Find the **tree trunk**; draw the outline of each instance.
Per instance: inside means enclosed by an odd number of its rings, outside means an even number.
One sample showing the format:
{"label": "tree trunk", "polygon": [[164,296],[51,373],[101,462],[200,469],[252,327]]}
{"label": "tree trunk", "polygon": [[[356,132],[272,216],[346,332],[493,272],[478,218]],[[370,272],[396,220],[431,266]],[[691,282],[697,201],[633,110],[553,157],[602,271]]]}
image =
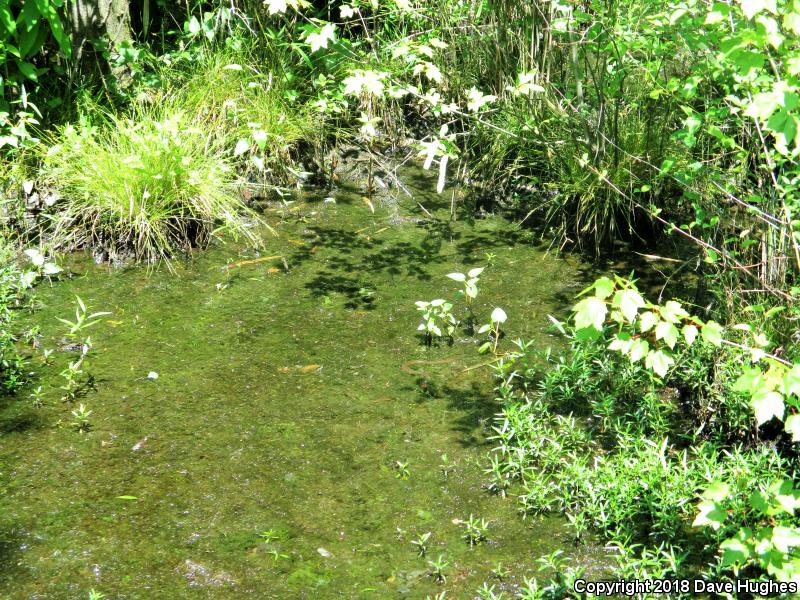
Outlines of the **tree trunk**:
{"label": "tree trunk", "polygon": [[67,4],[68,19],[72,35],[74,55],[77,61],[82,57],[87,41],[98,38],[105,38],[113,49],[123,42],[131,40],[129,4],[128,0],[76,0]]}

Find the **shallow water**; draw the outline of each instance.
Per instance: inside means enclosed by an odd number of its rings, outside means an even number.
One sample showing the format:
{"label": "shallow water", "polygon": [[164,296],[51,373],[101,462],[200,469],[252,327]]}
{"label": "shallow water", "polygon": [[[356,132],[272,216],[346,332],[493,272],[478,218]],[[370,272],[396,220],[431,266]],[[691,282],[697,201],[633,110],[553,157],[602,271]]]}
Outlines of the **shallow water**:
{"label": "shallow water", "polygon": [[[71,407],[59,402],[58,374],[70,355],[57,352],[53,367],[32,360],[46,391],[46,407],[34,410],[25,399],[2,402],[0,446],[0,595],[9,598],[85,598],[92,587],[112,598],[423,598],[447,589],[450,598],[472,598],[484,580],[509,591],[536,572],[536,558],[562,548],[572,550],[573,562],[591,568],[595,561],[588,549],[575,549],[561,519],[522,520],[513,499],[496,497],[481,489],[490,419],[497,410],[487,369],[462,370],[487,359],[477,354],[478,338],[457,333],[455,345],[426,349],[415,335],[418,318],[413,301],[451,295],[457,285],[444,275],[486,263],[485,251],[497,256],[483,275],[475,311],[483,319],[498,305],[506,309],[508,337],[534,339],[544,347],[558,342],[548,334],[546,314],[562,314],[580,283],[579,264],[538,250],[529,236],[498,217],[451,225],[447,220],[448,195],[430,194],[424,181],[413,199],[400,197],[400,215],[421,216],[417,201],[440,218],[437,222],[389,224],[390,207],[377,206],[373,215],[356,194],[338,193],[336,203],[309,202],[295,205],[280,224],[280,210],[267,213],[280,235],[269,239],[262,256],[284,256],[289,272],[278,258],[225,269],[255,255],[232,244],[212,248],[172,274],[140,268],[114,271],[77,258],[72,268],[78,276],[38,289],[41,308],[32,319],[42,327],[44,348],[59,346],[64,332],[56,317],[70,317],[76,293],[94,309],[114,312],[91,333],[97,349],[91,364],[98,388],[82,400],[92,411],[90,432],[81,435],[69,427]],[[457,521],[472,515],[489,520],[489,542],[470,548]],[[426,562],[442,553],[450,563],[445,584],[433,581]],[[420,559],[410,540],[432,531],[428,556]],[[498,582],[490,572],[500,562],[514,574]],[[267,544],[257,534],[271,528],[280,538]],[[408,479],[398,478],[397,460],[408,464]],[[404,366],[408,360],[451,361]]]}

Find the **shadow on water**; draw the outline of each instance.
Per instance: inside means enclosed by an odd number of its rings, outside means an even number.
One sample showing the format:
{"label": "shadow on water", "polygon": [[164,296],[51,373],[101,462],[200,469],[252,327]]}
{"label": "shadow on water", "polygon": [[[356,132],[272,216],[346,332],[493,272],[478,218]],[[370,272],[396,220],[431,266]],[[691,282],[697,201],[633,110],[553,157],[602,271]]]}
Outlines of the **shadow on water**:
{"label": "shadow on water", "polygon": [[472,382],[466,387],[456,387],[446,383],[442,384],[435,383],[438,378],[422,376],[415,379],[416,391],[416,403],[422,403],[433,400],[443,400],[446,404],[448,410],[453,411],[453,417],[450,421],[452,430],[459,434],[458,441],[463,447],[472,448],[483,448],[489,446],[490,442],[487,438],[494,418],[500,410],[500,406],[495,400],[491,390],[488,386]]}

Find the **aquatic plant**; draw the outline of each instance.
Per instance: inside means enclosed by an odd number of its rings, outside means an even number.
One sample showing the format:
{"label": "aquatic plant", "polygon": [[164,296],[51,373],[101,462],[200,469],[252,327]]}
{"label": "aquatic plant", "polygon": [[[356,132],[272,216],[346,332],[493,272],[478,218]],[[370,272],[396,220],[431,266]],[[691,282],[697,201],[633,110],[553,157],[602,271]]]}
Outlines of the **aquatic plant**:
{"label": "aquatic plant", "polygon": [[407,480],[410,476],[410,471],[408,467],[409,462],[403,462],[398,460],[394,462],[394,466],[396,471],[395,477],[398,479]]}
{"label": "aquatic plant", "polygon": [[24,254],[28,257],[34,266],[37,273],[40,277],[50,277],[62,272],[64,270],[52,260],[48,260],[44,254],[39,249],[33,248],[24,250]]}
{"label": "aquatic plant", "polygon": [[86,433],[91,427],[89,419],[93,411],[87,409],[84,404],[80,404],[77,408],[71,411],[73,418],[71,425],[80,433]]}
{"label": "aquatic plant", "polygon": [[222,229],[256,243],[258,238],[253,228],[258,220],[246,207],[237,193],[233,171],[221,148],[205,133],[192,125],[184,114],[155,107],[141,109],[138,114],[124,117],[92,109],[76,124],[63,127],[49,140],[51,146],[43,157],[42,182],[57,190],[62,197],[51,237],[55,246],[66,249],[88,247],[101,250],[110,258],[123,259],[128,256],[147,261],[170,259],[197,246],[204,246]]}
{"label": "aquatic plant", "polygon": [[466,273],[454,272],[447,275],[448,278],[463,284],[463,288],[456,293],[460,296],[463,296],[468,306],[478,296],[478,285],[481,273],[484,271],[485,267],[472,268]]}
{"label": "aquatic plant", "polygon": [[428,565],[430,568],[430,574],[434,579],[436,581],[440,583],[446,583],[446,572],[450,565],[449,561],[441,554],[434,560],[428,561]]}
{"label": "aquatic plant", "polygon": [[81,298],[76,296],[77,306],[75,312],[75,321],[62,318],[57,319],[68,327],[66,337],[72,342],[71,349],[80,351],[79,359],[69,362],[59,375],[65,380],[61,388],[64,393],[62,397],[62,401],[73,401],[94,385],[94,376],[85,370],[87,358],[93,347],[91,337],[85,334],[86,330],[99,322],[100,317],[111,314],[107,312],[100,312],[90,313],[87,307]]}
{"label": "aquatic plant", "polygon": [[418,556],[422,557],[426,555],[428,548],[428,543],[432,533],[430,531],[423,534],[418,535],[416,539],[410,541],[411,544],[417,546]]}
{"label": "aquatic plant", "polygon": [[507,491],[511,484],[511,476],[512,470],[507,463],[495,453],[488,456],[489,466],[484,469],[484,473],[490,477],[490,481],[485,487],[490,491],[505,498]]}
{"label": "aquatic plant", "polygon": [[447,454],[448,453],[442,453],[441,458],[441,463],[439,467],[444,479],[447,480],[451,472],[455,469],[455,465],[451,463]]}
{"label": "aquatic plant", "polygon": [[500,580],[504,580],[512,573],[511,570],[503,566],[502,562],[499,562],[496,567],[491,570],[492,575],[496,578]]}
{"label": "aquatic plant", "polygon": [[423,333],[426,345],[431,346],[434,339],[436,339],[448,336],[452,343],[452,336],[458,323],[452,312],[453,305],[443,299],[436,299],[429,302],[421,301],[416,301],[417,310],[422,312],[422,322],[417,329]]}
{"label": "aquatic plant", "polygon": [[479,349],[479,353],[485,353],[491,348],[493,354],[497,354],[497,346],[501,335],[500,326],[507,320],[507,316],[505,312],[502,308],[496,307],[490,315],[490,322],[483,325],[478,329],[478,333],[482,333],[491,332],[490,340],[481,345]]}
{"label": "aquatic plant", "polygon": [[484,582],[480,588],[476,592],[478,597],[482,600],[501,600],[506,598],[504,591],[496,592],[495,589],[495,585]]}
{"label": "aquatic plant", "polygon": [[29,394],[32,404],[36,408],[41,408],[44,404],[44,399],[43,388],[40,384]]}
{"label": "aquatic plant", "polygon": [[462,537],[470,546],[474,546],[487,540],[489,526],[489,522],[484,519],[475,518],[471,513],[469,518],[461,523],[465,530]]}
{"label": "aquatic plant", "polygon": [[261,538],[264,543],[269,544],[279,540],[283,539],[283,535],[278,531],[274,529],[270,528],[257,534],[259,538]]}

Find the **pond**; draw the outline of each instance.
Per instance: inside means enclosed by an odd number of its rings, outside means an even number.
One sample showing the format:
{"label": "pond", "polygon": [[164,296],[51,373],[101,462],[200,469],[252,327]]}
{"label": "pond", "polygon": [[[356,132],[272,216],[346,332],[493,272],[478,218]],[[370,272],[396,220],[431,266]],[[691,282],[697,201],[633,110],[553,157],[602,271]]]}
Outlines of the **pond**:
{"label": "pond", "polygon": [[[547,253],[531,234],[498,217],[449,223],[449,194],[432,194],[430,181],[411,176],[413,198],[375,204],[374,214],[355,191],[338,191],[334,203],[315,198],[266,212],[278,233],[258,255],[233,243],[216,246],[170,273],[165,269],[111,269],[77,256],[69,266],[76,276],[39,288],[32,322],[41,325],[43,349],[63,346],[64,327],[56,318],[71,316],[77,294],[93,309],[113,312],[92,330],[96,389],[81,400],[91,411],[91,431],[81,434],[69,427],[71,406],[59,401],[58,374],[72,356],[59,351],[48,368],[38,356],[30,362],[45,390],[45,407],[37,409],[24,399],[5,400],[0,417],[0,503],[0,589],[6,598],[86,598],[91,587],[113,598],[358,598],[423,597],[447,590],[450,598],[471,598],[485,580],[509,591],[537,572],[536,558],[562,548],[590,572],[600,553],[574,546],[563,519],[522,519],[513,498],[500,498],[482,489],[492,417],[497,411],[488,368],[467,369],[488,360],[477,352],[480,338],[457,331],[454,344],[427,349],[415,332],[420,319],[413,302],[451,296],[457,287],[445,274],[487,264],[487,252],[495,255],[482,277],[474,312],[485,319],[496,305],[508,312],[506,347],[518,336],[545,346],[559,344],[548,328],[548,313],[562,315],[584,279],[579,262]],[[464,539],[463,522],[472,516],[489,521],[487,542],[471,547]],[[434,581],[429,564],[441,555],[448,564],[445,583]],[[427,555],[421,558],[411,541],[430,531]],[[504,582],[492,577],[499,562],[512,573]]]}

